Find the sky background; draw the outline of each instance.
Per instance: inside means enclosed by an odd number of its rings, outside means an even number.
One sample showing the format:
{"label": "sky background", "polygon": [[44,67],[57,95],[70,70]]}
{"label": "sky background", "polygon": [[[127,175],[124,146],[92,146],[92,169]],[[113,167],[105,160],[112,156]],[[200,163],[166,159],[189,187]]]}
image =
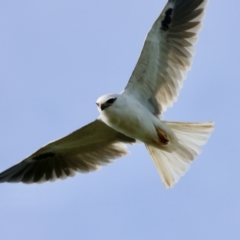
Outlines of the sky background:
{"label": "sky background", "polygon": [[[173,189],[167,191],[163,185],[153,163],[144,146],[140,144],[130,147],[131,154],[103,168],[99,171],[88,174],[79,174],[72,178],[51,183],[26,185],[21,183],[15,184],[4,183],[0,185],[0,239],[37,240],[60,239],[123,240],[159,240],[183,240],[240,239],[240,165],[239,152],[240,116],[239,112],[240,98],[240,48],[239,13],[240,3],[236,0],[223,1],[211,0],[208,6],[192,67],[178,100],[165,114],[165,119],[177,121],[202,121],[215,120],[216,129],[202,153],[192,165],[187,173]],[[0,0],[0,172],[23,159],[36,150],[50,141],[62,137],[99,117],[95,102],[98,97],[107,93],[118,93],[124,88],[133,70],[141,50],[145,36],[167,1],[161,0],[123,0],[119,1],[101,0],[81,0],[77,1],[45,0],[38,1]]]}

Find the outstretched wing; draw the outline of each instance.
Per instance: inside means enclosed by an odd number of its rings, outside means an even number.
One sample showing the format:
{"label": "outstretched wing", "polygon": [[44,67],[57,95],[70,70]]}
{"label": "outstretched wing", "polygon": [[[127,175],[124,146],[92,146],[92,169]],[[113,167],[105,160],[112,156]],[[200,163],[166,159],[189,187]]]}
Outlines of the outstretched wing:
{"label": "outstretched wing", "polygon": [[181,88],[187,72],[191,68],[192,57],[194,53],[194,45],[197,40],[197,35],[201,27],[201,22],[204,16],[207,0],[169,0],[164,9],[152,27],[146,38],[140,57],[129,81],[125,89],[123,94],[127,94],[136,98],[154,114],[159,115],[176,101],[180,88]]}
{"label": "outstretched wing", "polygon": [[74,176],[76,172],[87,172],[95,170],[101,166],[109,163],[114,159],[127,154],[127,146],[123,143],[128,143],[130,144],[135,142],[135,140],[116,131],[108,126],[100,120],[95,120],[95,121],[72,133],[56,141],[50,143],[37,151],[19,163],[6,170],[0,174],[0,182],[20,182],[29,183],[38,182],[53,181],[58,178],[62,178],[63,179],[69,176]]}

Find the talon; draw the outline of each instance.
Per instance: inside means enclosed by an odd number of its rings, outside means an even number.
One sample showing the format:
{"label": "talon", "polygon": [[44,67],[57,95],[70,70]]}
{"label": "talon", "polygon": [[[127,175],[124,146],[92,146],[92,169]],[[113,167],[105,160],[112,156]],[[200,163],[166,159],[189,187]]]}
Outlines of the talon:
{"label": "talon", "polygon": [[166,133],[164,132],[160,129],[156,129],[157,134],[160,141],[160,143],[165,144],[163,145],[167,145],[169,143],[169,139]]}

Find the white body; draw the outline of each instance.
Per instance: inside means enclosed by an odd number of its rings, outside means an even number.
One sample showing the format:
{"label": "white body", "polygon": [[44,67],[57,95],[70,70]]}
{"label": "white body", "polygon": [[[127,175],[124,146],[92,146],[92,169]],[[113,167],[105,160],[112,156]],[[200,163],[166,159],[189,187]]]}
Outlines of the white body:
{"label": "white body", "polygon": [[[123,94],[114,94],[114,96],[117,96],[117,99],[114,103],[114,107],[109,107],[102,111],[100,109],[100,119],[109,126],[118,131],[126,135],[136,139],[142,142],[147,143],[156,147],[158,147],[157,142],[159,141],[157,133],[156,128],[162,129],[168,136],[173,134],[170,128],[169,128],[138,101],[130,96]],[[105,97],[108,97],[108,95],[104,95],[97,100],[97,102],[101,102]]]}
{"label": "white body", "polygon": [[[162,180],[166,187],[172,187],[189,168],[190,164],[201,151],[201,146],[205,144],[213,130],[213,122],[199,123],[190,123],[170,122],[162,121],[151,112],[135,98],[123,92],[122,94],[111,94],[100,97],[97,101],[98,109],[100,113],[99,119],[103,121],[107,125],[115,130],[144,143],[150,154],[156,166]],[[168,142],[166,143],[161,142],[158,135],[157,130],[167,136]]]}

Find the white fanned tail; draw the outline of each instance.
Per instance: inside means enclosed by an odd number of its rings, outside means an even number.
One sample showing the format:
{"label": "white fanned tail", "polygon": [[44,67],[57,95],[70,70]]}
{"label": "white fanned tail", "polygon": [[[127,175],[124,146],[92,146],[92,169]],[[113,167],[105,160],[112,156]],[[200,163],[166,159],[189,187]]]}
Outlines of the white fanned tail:
{"label": "white fanned tail", "polygon": [[146,146],[156,166],[165,187],[169,188],[173,187],[189,168],[192,161],[200,154],[201,150],[201,146],[205,144],[214,128],[214,122],[193,123],[171,122],[167,122],[163,121],[174,133],[177,138],[177,141],[174,141],[175,143],[172,151],[166,151],[154,147],[146,144]]}

